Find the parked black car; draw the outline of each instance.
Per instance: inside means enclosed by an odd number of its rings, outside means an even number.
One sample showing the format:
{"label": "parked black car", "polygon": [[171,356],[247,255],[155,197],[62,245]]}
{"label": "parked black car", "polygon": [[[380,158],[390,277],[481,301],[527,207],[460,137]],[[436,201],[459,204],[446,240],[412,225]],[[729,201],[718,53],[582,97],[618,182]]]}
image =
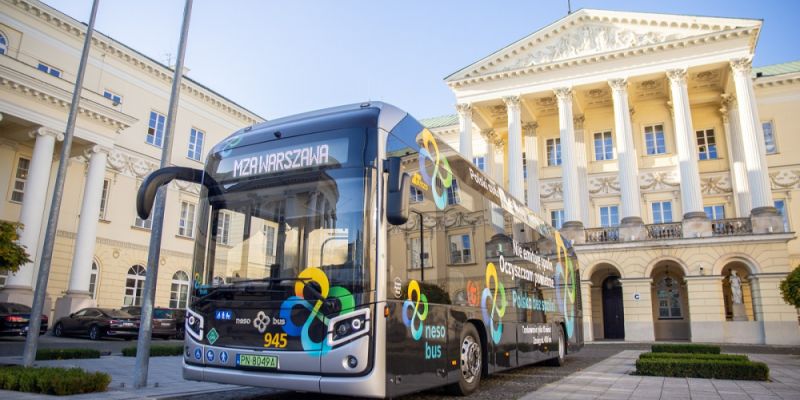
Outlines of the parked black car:
{"label": "parked black car", "polygon": [[[172,310],[167,308],[154,307],[153,310],[152,337],[157,338],[167,339],[177,336],[176,323]],[[122,310],[134,316],[139,320],[141,316],[141,306],[129,306],[127,307],[123,307]]]}
{"label": "parked black car", "polygon": [[117,309],[99,308],[85,308],[60,319],[57,322],[54,326],[53,332],[55,336],[82,335],[87,335],[92,340],[98,340],[106,336],[123,338],[126,340],[130,340],[138,336],[139,326],[139,319],[126,312]]}
{"label": "parked black car", "polygon": [[176,335],[177,339],[183,340],[185,336],[185,323],[186,309],[181,309],[174,308],[169,310],[173,311],[173,316],[175,321],[177,334]]}
{"label": "parked black car", "polygon": [[[0,303],[0,336],[25,336],[28,331],[31,308],[25,305],[14,303]],[[48,328],[48,317],[42,314],[41,319],[40,334],[44,334]]]}

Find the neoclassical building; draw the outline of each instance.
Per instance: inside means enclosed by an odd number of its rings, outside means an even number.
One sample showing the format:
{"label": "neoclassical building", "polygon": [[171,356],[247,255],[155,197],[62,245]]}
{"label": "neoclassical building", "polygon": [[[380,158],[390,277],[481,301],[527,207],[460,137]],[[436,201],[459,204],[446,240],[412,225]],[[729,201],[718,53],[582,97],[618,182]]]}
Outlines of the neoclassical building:
{"label": "neoclassical building", "polygon": [[560,230],[576,245],[581,267],[584,336],[587,340],[622,339],[629,341],[676,340],[741,343],[800,344],[797,310],[781,301],[778,284],[800,262],[800,244],[792,229],[800,224],[800,203],[795,200],[800,188],[800,116],[800,61],[757,68],[751,66],[762,20],[621,12],[581,9],[448,76],[445,80],[455,95],[457,114],[427,119],[424,124],[444,138]]}
{"label": "neoclassical building", "polygon": [[[173,70],[102,33],[94,32],[66,180],[47,295],[49,307],[56,317],[90,304],[113,308],[140,303],[145,276],[151,221],[136,217],[134,197],[142,179],[160,164]],[[0,219],[22,223],[21,241],[35,260],[13,275],[0,277],[0,300],[30,304],[34,286],[56,171],[86,29],[86,25],[36,0],[1,0],[0,5]],[[209,147],[241,128],[263,121],[261,117],[188,77],[183,80],[170,162],[177,165],[201,168]],[[198,187],[178,182],[169,186],[163,245],[159,265],[156,302],[157,306],[184,307],[188,292]]]}

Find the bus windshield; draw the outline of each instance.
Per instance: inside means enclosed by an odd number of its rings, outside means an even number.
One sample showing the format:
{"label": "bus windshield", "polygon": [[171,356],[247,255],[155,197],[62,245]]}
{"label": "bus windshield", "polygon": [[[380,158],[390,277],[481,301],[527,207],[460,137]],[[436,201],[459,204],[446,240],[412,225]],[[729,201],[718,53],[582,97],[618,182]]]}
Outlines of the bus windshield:
{"label": "bus windshield", "polygon": [[199,288],[253,284],[263,282],[274,284],[296,279],[299,273],[309,267],[317,267],[323,270],[331,283],[346,287],[353,293],[369,290],[369,274],[363,266],[365,170],[357,168],[348,168],[290,174],[244,181],[227,188],[223,194],[207,198],[211,207],[209,243],[203,270],[195,271],[204,283]]}

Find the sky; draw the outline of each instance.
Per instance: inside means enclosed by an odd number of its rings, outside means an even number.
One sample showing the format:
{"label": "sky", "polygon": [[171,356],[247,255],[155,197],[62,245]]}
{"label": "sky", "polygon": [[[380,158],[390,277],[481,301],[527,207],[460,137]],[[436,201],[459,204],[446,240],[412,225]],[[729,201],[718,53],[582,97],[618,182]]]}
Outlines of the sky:
{"label": "sky", "polygon": [[[386,101],[404,109],[419,119],[455,113],[455,97],[444,81],[445,77],[565,16],[567,12],[567,0],[486,1],[464,0],[405,0],[401,1],[311,0],[230,0],[224,1],[196,0],[193,5],[185,64],[189,77],[266,119],[271,119],[321,108],[370,100]],[[753,65],[758,66],[800,60],[798,24],[800,0],[672,0],[662,1],[626,0],[571,0],[572,10],[584,8],[759,19],[764,21]],[[160,62],[173,64],[178,45],[184,0],[101,0],[95,29]],[[82,22],[88,22],[92,0],[44,0],[48,4]]]}

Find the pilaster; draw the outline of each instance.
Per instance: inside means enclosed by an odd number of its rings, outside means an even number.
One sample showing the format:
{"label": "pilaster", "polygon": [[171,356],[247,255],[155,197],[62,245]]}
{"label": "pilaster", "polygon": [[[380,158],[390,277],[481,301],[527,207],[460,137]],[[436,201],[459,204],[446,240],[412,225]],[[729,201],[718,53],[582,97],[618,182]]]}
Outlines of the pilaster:
{"label": "pilaster", "polygon": [[583,325],[584,341],[586,342],[594,340],[594,336],[592,308],[592,289],[593,283],[589,280],[581,280],[581,293],[583,317]]}
{"label": "pilaster", "polygon": [[573,118],[573,125],[575,133],[576,160],[578,180],[578,188],[580,207],[581,221],[584,227],[590,226],[589,216],[590,204],[588,186],[588,169],[587,152],[584,127],[585,118],[584,115],[578,115]]}
{"label": "pilaster", "polygon": [[525,148],[527,167],[527,204],[530,209],[537,213],[541,212],[541,204],[538,172],[538,146],[536,134],[536,130],[538,126],[537,122],[526,123],[523,127]]}
{"label": "pilaster", "polygon": [[639,341],[645,341],[649,342],[655,340],[653,319],[652,292],[651,288],[652,282],[652,278],[625,278],[620,280],[622,284],[623,296],[623,306],[625,314],[625,340],[634,342]]}
{"label": "pilaster", "polygon": [[522,160],[522,155],[523,149],[522,144],[521,120],[520,109],[520,100],[519,96],[508,96],[502,98],[506,106],[508,119],[508,143],[507,147],[508,155],[509,192],[517,199],[524,199],[524,184]]}
{"label": "pilaster", "polygon": [[687,298],[689,309],[688,313],[689,317],[691,337],[691,342],[712,342],[716,343],[725,342],[724,330],[721,326],[725,323],[724,304],[722,289],[722,276],[689,276],[685,278],[687,290]]}
{"label": "pilaster", "polygon": [[471,104],[457,104],[456,107],[458,113],[460,133],[459,150],[463,157],[471,161],[473,157],[472,140],[472,136],[473,112]]}
{"label": "pilaster", "polygon": [[772,345],[800,345],[800,325],[797,320],[797,312],[795,308],[782,300],[780,289],[780,282],[787,277],[787,273],[775,273],[773,274],[762,274],[752,275],[750,279],[752,295],[754,304],[754,312],[756,320],[763,322],[764,343]]}

